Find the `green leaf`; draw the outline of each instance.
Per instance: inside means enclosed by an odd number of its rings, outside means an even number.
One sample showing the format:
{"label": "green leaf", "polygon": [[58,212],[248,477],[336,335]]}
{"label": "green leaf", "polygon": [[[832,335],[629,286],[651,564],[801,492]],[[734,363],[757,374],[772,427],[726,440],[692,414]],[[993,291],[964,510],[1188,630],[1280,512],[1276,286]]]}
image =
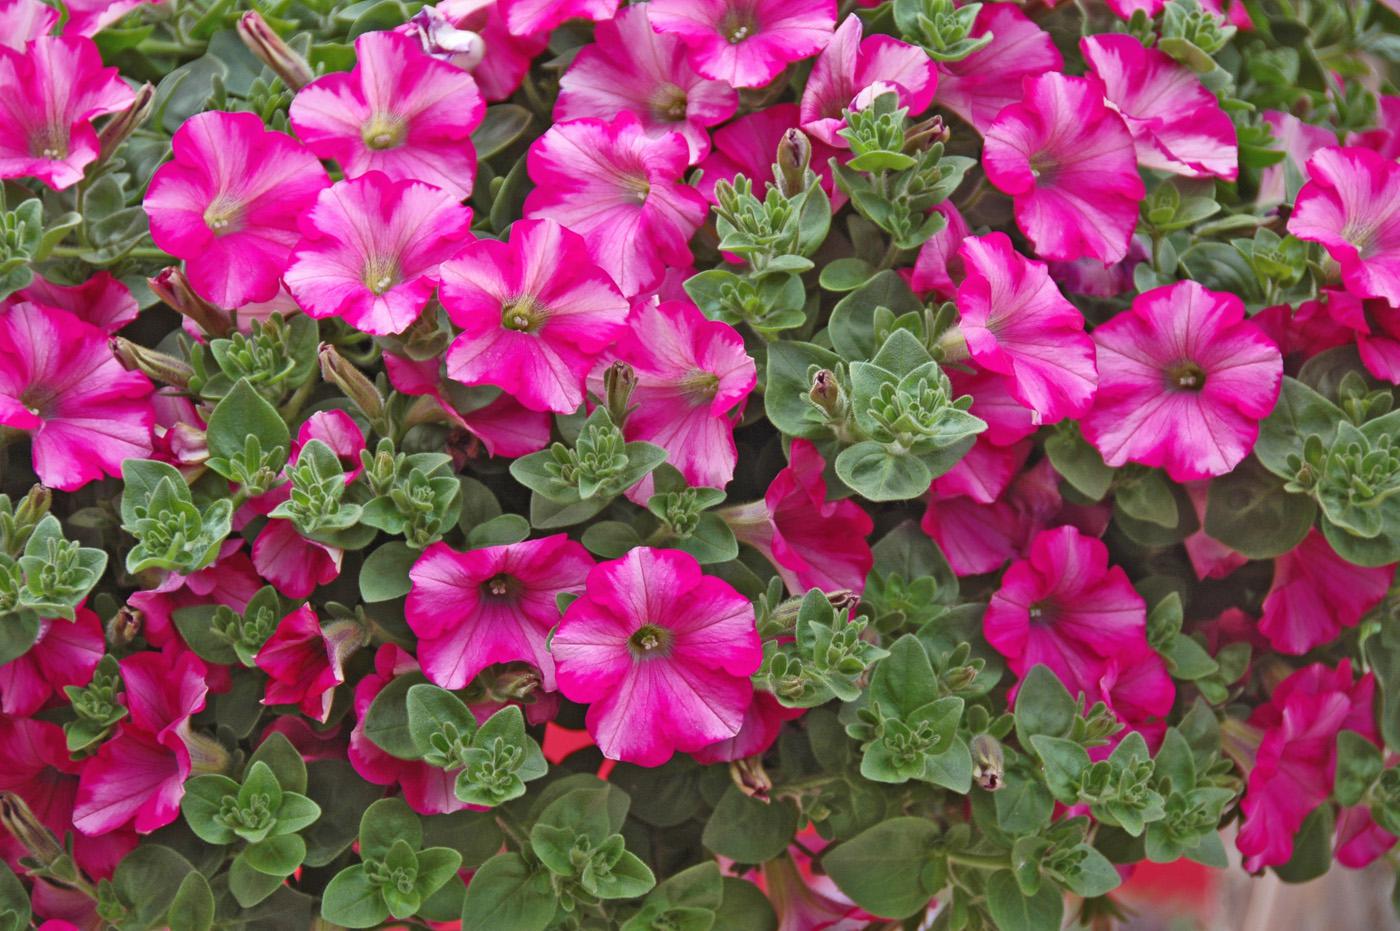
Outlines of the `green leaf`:
{"label": "green leaf", "polygon": [[421,897],[426,899],[455,876],[462,862],[462,855],[454,849],[447,847],[430,847],[417,852],[417,878],[415,882],[415,890]]}
{"label": "green leaf", "polygon": [[1078,801],[1078,786],[1081,775],[1090,765],[1090,758],[1082,746],[1072,741],[1041,735],[1031,737],[1031,743],[1043,763],[1047,786],[1054,797],[1066,805]]}
{"label": "green leaf", "polygon": [[1282,880],[1289,883],[1303,883],[1322,876],[1330,869],[1332,861],[1333,815],[1332,806],[1324,804],[1311,812],[1304,821],[1294,838],[1293,853],[1288,863],[1272,868]]}
{"label": "green leaf", "polygon": [[1025,835],[1037,833],[1048,826],[1053,811],[1054,799],[1041,781],[1027,777],[1019,771],[1007,771],[1003,787],[994,794],[997,823],[1002,830],[1012,835]]}
{"label": "green leaf", "polygon": [[1178,522],[1177,504],[1170,484],[1163,473],[1152,469],[1137,479],[1124,484],[1116,490],[1114,497],[1115,507],[1132,518],[1168,528],[1174,528]]}
{"label": "green leaf", "polygon": [[488,107],[480,124],[472,134],[472,141],[478,160],[484,162],[503,151],[515,141],[523,136],[534,118],[528,109],[514,104],[504,103]]}
{"label": "green leaf", "polygon": [[778,931],[778,920],[771,902],[753,882],[726,875],[722,881],[723,899],[715,914],[713,928],[717,931]]}
{"label": "green leaf", "polygon": [[835,461],[835,470],[839,478],[852,490],[871,501],[897,501],[914,499],[926,493],[934,477],[933,473],[921,458],[910,453],[894,453],[886,445],[866,439],[840,452]]}
{"label": "green leaf", "polygon": [[1074,869],[1059,873],[1064,885],[1075,894],[1087,898],[1103,895],[1116,888],[1122,881],[1116,869],[1103,854],[1088,844],[1080,843],[1069,852],[1079,858]]}
{"label": "green leaf", "polygon": [[519,514],[502,514],[490,520],[478,524],[471,529],[467,536],[467,544],[473,548],[480,548],[518,543],[528,538],[530,531],[529,521]]}
{"label": "green leaf", "polygon": [[25,654],[35,643],[38,639],[41,624],[37,613],[30,611],[22,611],[0,616],[0,666]]}
{"label": "green leaf", "polygon": [[1289,455],[1301,453],[1304,442],[1310,434],[1321,437],[1324,448],[1329,448],[1344,417],[1342,410],[1322,395],[1302,382],[1290,377],[1284,377],[1278,402],[1272,413],[1261,424],[1259,436],[1254,448],[1255,455],[1269,471],[1284,479],[1291,479],[1294,475],[1287,462]]}
{"label": "green leaf", "polygon": [[143,844],[126,855],[118,865],[110,881],[117,895],[129,908],[126,924],[132,927],[147,928],[157,925],[170,908],[178,894],[185,877],[194,871],[188,861],[169,848],[154,844]]}
{"label": "green leaf", "polygon": [[5,862],[0,861],[0,931],[24,931],[30,927],[31,909],[29,895],[20,880]]}
{"label": "green leaf", "polygon": [[269,768],[281,789],[291,792],[302,793],[306,792],[306,764],[300,753],[281,732],[272,732],[263,741],[245,764],[244,773],[245,779],[256,763],[262,762]]}
{"label": "green leaf", "polygon": [[201,873],[192,870],[182,880],[166,917],[170,931],[208,931],[212,927],[215,915],[215,902],[209,883]]}
{"label": "green leaf", "polygon": [[361,818],[359,830],[360,854],[363,859],[384,857],[397,840],[403,840],[415,851],[422,844],[422,827],[418,817],[400,797],[379,800],[368,807]]}
{"label": "green leaf", "polygon": [[788,436],[816,439],[829,437],[831,433],[818,409],[808,398],[813,370],[835,370],[842,362],[834,352],[808,343],[784,340],[770,344],[768,350],[764,402],[768,418],[777,429]]}
{"label": "green leaf", "polygon": [[334,876],[322,894],[321,916],[328,921],[346,928],[370,928],[388,919],[389,911],[378,886],[372,884],[366,875],[364,865],[356,864],[342,870]]}
{"label": "green leaf", "polygon": [[730,785],[706,823],[701,842],[715,853],[743,863],[762,863],[780,854],[790,843],[797,829],[797,810],[789,801],[776,799],[767,803],[748,797],[735,786]]}
{"label": "green leaf", "polygon": [[1270,559],[1289,551],[1302,541],[1315,520],[1318,508],[1311,497],[1285,492],[1283,481],[1272,474],[1254,457],[1249,457],[1231,472],[1210,482],[1203,530],[1211,537],[1251,559]]}
{"label": "green leaf", "polygon": [[232,389],[216,406],[208,421],[207,440],[210,458],[228,461],[242,458],[248,436],[257,436],[265,453],[280,448],[284,452],[270,464],[274,470],[286,463],[286,451],[290,449],[290,433],[286,424],[275,408],[243,379],[239,379]]}
{"label": "green leaf", "polygon": [[472,876],[463,904],[462,931],[544,931],[552,922],[558,906],[547,872],[534,872],[519,853],[502,853],[490,859]]}
{"label": "green leaf", "polygon": [[[877,664],[871,682],[869,696],[872,703],[878,705],[885,715],[908,719],[913,712],[937,700],[939,693],[931,662],[922,643],[913,634],[904,634],[889,647],[889,655]],[[961,713],[961,699],[956,710]]]}
{"label": "green leaf", "polygon": [[939,838],[939,830],[930,820],[910,817],[896,817],[868,829],[832,849],[821,859],[826,872],[842,891],[861,907],[872,914],[892,918],[909,917],[924,909],[941,885],[930,887],[928,866],[935,858],[934,847]]}
{"label": "green leaf", "polygon": [[464,738],[469,739],[477,732],[476,718],[463,702],[450,692],[434,685],[420,684],[409,688],[406,701],[409,735],[419,756],[425,756],[433,751],[431,739],[433,735],[448,729],[453,729]]}
{"label": "green leaf", "polygon": [[1358,732],[1343,729],[1337,736],[1337,751],[1336,776],[1333,795],[1339,804],[1345,807],[1357,805],[1384,768],[1384,762],[1380,749]]}
{"label": "green leaf", "polygon": [[852,291],[866,283],[876,272],[875,267],[859,258],[848,257],[835,260],[822,268],[819,277],[819,284],[823,289],[837,292]]}
{"label": "green leaf", "polygon": [[374,699],[366,715],[363,728],[366,737],[382,750],[400,759],[410,760],[418,758],[419,752],[410,734],[407,707],[407,693],[413,687],[427,681],[421,673],[413,672],[396,677],[385,686]]}
{"label": "green leaf", "polygon": [[428,847],[447,846],[457,851],[462,857],[462,866],[467,869],[475,869],[500,850],[503,842],[503,834],[491,812],[459,811],[446,814],[422,816],[423,842]]}
{"label": "green leaf", "polygon": [[1099,501],[1106,495],[1115,475],[1115,470],[1105,464],[1099,452],[1085,440],[1077,427],[1071,424],[1059,428],[1046,439],[1044,446],[1047,455],[1056,471],[1076,490],[1093,501]]}
{"label": "green leaf", "polygon": [[1022,746],[1030,746],[1033,735],[1059,737],[1068,734],[1077,713],[1077,704],[1058,677],[1047,666],[1035,665],[1025,676],[1018,691],[1015,707],[1015,726],[1018,739]]}
{"label": "green leaf", "polygon": [[192,777],[185,784],[185,790],[180,803],[181,810],[192,831],[202,840],[212,844],[224,845],[233,843],[238,836],[229,828],[215,819],[220,814],[223,797],[237,797],[240,785],[230,778],[217,774],[205,774]]}
{"label": "green leaf", "polygon": [[306,852],[306,843],[298,834],[286,834],[268,838],[245,848],[241,855],[249,867],[259,872],[278,877],[290,876],[301,865]]}
{"label": "green leaf", "polygon": [[1042,884],[1036,894],[1028,897],[1021,892],[1014,875],[1009,869],[992,873],[987,882],[987,907],[998,931],[1058,931],[1063,919],[1063,902],[1059,890],[1051,884]]}
{"label": "green leaf", "polygon": [[308,765],[308,797],[324,811],[333,815],[320,818],[302,831],[309,847],[304,863],[309,866],[323,866],[330,863],[352,844],[357,834],[360,813],[381,796],[383,789],[366,781],[343,759],[316,760]]}
{"label": "green leaf", "polygon": [[188,487],[180,472],[167,463],[150,460],[128,459],[122,463],[123,489],[121,499],[120,513],[123,524],[132,525],[137,519],[136,508],[146,506],[162,479],[168,479],[181,501],[192,502]]}
{"label": "green leaf", "polygon": [[370,604],[390,601],[407,595],[413,587],[408,573],[421,552],[411,548],[401,541],[393,540],[383,544],[369,554],[362,565],[358,580],[361,599]]}

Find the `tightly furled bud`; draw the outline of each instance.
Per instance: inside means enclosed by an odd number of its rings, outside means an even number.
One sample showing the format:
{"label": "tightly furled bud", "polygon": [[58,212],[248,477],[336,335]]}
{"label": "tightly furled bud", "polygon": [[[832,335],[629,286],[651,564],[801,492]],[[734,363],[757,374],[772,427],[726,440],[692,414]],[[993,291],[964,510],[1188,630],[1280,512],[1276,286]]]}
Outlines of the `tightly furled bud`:
{"label": "tightly furled bud", "polygon": [[638,382],[637,375],[631,365],[621,361],[612,363],[604,372],[605,402],[607,410],[614,424],[620,426],[624,424],[627,416],[630,412],[630,397]]}
{"label": "tightly furled bud", "polygon": [[319,351],[320,368],[324,378],[335,385],[349,398],[374,422],[383,416],[384,400],[376,386],[356,367],[339,354],[335,347],[327,343],[321,343]]}
{"label": "tightly furled bud", "polygon": [[126,369],[141,372],[153,380],[182,389],[188,389],[193,371],[191,367],[182,360],[137,344],[123,337],[112,337],[111,348],[116,358]]}
{"label": "tightly furled bud", "polygon": [[149,117],[153,108],[155,93],[153,85],[148,82],[137,89],[133,102],[127,109],[115,115],[105,123],[98,134],[100,151],[99,163],[106,162],[120,147]]}
{"label": "tightly furled bud", "polygon": [[66,856],[66,852],[51,831],[42,823],[19,795],[8,791],[0,793],[0,825],[14,837],[43,868],[49,867]]}
{"label": "tightly furled bud", "polygon": [[232,320],[227,313],[196,294],[183,270],[177,266],[170,266],[146,281],[153,293],[163,302],[179,313],[193,321],[203,332],[212,337],[225,337],[234,331]]}
{"label": "tightly furled bud", "polygon": [[779,190],[785,197],[794,197],[806,188],[806,178],[812,154],[811,144],[807,136],[797,128],[793,127],[785,131],[778,145],[776,163],[778,168],[777,179]]}
{"label": "tightly furled bud", "polygon": [[730,762],[729,766],[730,776],[734,783],[744,795],[766,803],[770,801],[770,794],[773,784],[763,765],[762,756],[757,755]]}
{"label": "tightly furled bud", "polygon": [[972,739],[970,747],[973,760],[973,778],[980,787],[987,791],[996,791],[1004,785],[1004,754],[1000,741],[988,734],[978,734]]}
{"label": "tightly furled bud", "polygon": [[842,389],[834,373],[826,368],[815,372],[809,394],[811,401],[832,419],[839,419],[845,415],[845,401]]}
{"label": "tightly furled bud", "polygon": [[238,20],[237,29],[239,36],[251,52],[277,75],[291,91],[298,91],[311,82],[314,75],[307,61],[290,47],[266,22],[256,11],[248,11]]}

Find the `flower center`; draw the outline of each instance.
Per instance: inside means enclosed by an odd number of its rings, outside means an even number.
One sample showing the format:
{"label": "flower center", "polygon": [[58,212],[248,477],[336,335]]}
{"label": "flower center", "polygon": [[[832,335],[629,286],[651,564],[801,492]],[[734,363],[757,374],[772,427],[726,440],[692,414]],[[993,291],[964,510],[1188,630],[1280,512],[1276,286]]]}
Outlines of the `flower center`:
{"label": "flower center", "polygon": [[1057,613],[1057,607],[1050,599],[1034,602],[1028,607],[1028,616],[1031,623],[1047,626],[1053,624]]}
{"label": "flower center", "polygon": [[671,84],[666,84],[654,96],[652,106],[653,112],[657,119],[667,122],[681,122],[685,120],[688,112],[686,92],[678,86]]}
{"label": "flower center", "polygon": [[628,646],[634,658],[640,659],[668,655],[673,641],[673,633],[669,629],[653,624],[645,624],[632,634],[628,641]]}
{"label": "flower center", "polygon": [[506,598],[516,595],[520,588],[519,582],[513,576],[503,573],[492,577],[483,584],[484,593],[493,598]]}
{"label": "flower center", "polygon": [[402,144],[406,135],[406,128],[402,120],[388,115],[375,114],[362,128],[362,137],[365,144],[371,149],[382,150],[393,148]]}
{"label": "flower center", "polygon": [[719,391],[720,382],[719,377],[713,373],[698,368],[690,372],[681,383],[682,390],[690,397],[701,403],[707,403],[713,400]]}
{"label": "flower center", "polygon": [[222,194],[214,199],[204,211],[203,218],[209,229],[216,235],[222,235],[234,232],[240,227],[244,205],[235,199]]}
{"label": "flower center", "polygon": [[57,123],[51,123],[38,127],[30,136],[29,143],[31,155],[50,160],[65,159],[69,153],[69,135],[66,127]]}
{"label": "flower center", "polygon": [[719,25],[719,31],[727,40],[731,44],[737,44],[754,35],[759,30],[755,15],[754,10],[746,8],[746,4],[734,4],[721,21]]}
{"label": "flower center", "polygon": [[504,304],[502,308],[502,326],[511,330],[529,333],[536,332],[544,323],[547,317],[546,309],[538,304],[529,296],[522,296]]}
{"label": "flower center", "polygon": [[1173,388],[1184,391],[1199,391],[1203,389],[1206,379],[1206,374],[1202,368],[1191,360],[1183,360],[1167,369],[1167,377],[1170,384]]}
{"label": "flower center", "polygon": [[382,295],[398,283],[399,271],[396,263],[391,259],[371,256],[366,261],[363,273],[363,280],[367,287],[376,295]]}

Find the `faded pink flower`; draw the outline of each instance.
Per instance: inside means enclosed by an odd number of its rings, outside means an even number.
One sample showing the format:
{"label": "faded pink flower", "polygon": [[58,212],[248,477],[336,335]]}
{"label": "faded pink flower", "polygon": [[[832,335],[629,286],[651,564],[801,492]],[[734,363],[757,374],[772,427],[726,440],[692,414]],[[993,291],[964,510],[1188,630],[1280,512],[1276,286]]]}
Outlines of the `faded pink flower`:
{"label": "faded pink flower", "polygon": [[405,608],[406,619],[418,638],[418,657],[429,680],[452,691],[463,688],[490,664],[525,661],[538,668],[545,690],[555,689],[555,664],[547,644],[548,634],[560,617],[555,598],[561,593],[581,591],[593,561],[582,545],[559,533],[545,538],[460,552],[438,542],[428,547],[409,572],[412,586]]}
{"label": "faded pink flower", "polygon": [[127,109],[136,95],[119,77],[116,68],[103,67],[98,47],[89,39],[74,35],[56,36],[41,35],[17,50],[0,41],[0,87],[10,88],[0,106],[0,178],[34,177],[60,191],[81,180],[86,168],[99,156],[99,140],[91,122],[94,118]]}
{"label": "faded pink flower", "polygon": [[298,237],[297,220],[312,207],[320,190],[329,185],[328,176],[316,157],[289,136],[266,129],[257,114],[209,111],[194,115],[177,130],[172,141],[174,159],[155,171],[144,201],[156,246],[186,261],[190,284],[201,297],[229,309],[253,301],[266,301],[274,298]]}
{"label": "faded pink flower", "polygon": [[[1323,289],[1327,316],[1342,328],[1342,344],[1354,341],[1363,365],[1374,377],[1400,385],[1400,308],[1381,298],[1361,298],[1349,292],[1332,289]],[[1319,351],[1327,345],[1321,339],[1307,347]]]}
{"label": "faded pink flower", "polygon": [[703,765],[720,764],[762,755],[775,743],[785,723],[800,717],[806,712],[805,708],[789,708],[781,704],[771,692],[755,690],[739,731],[734,737],[712,744],[693,752],[692,756]]}
{"label": "faded pink flower", "polygon": [[1030,20],[1016,3],[984,3],[977,16],[969,37],[978,38],[992,33],[992,41],[959,61],[937,63],[940,75],[936,103],[950,110],[984,134],[1004,107],[1022,100],[1022,78],[1063,70],[1063,60],[1050,35]]}
{"label": "faded pink flower", "polygon": [[325,74],[298,92],[290,107],[290,121],[297,135],[315,155],[338,162],[349,180],[377,170],[396,182],[419,181],[441,188],[458,200],[471,194],[477,160],[470,136],[484,116],[484,103],[471,74],[423,52],[420,44],[408,36],[392,32],[368,32],[355,41],[357,60],[354,70]]}
{"label": "faded pink flower", "polygon": [[38,639],[26,653],[0,666],[0,712],[12,716],[28,716],[39,710],[66,686],[83,686],[91,681],[92,673],[105,653],[105,641],[102,623],[94,612],[84,607],[78,607],[73,622],[62,619],[45,619],[41,621]]}
{"label": "faded pink flower", "polygon": [[568,700],[590,704],[586,719],[588,730],[605,757],[655,767],[667,761],[676,750],[689,753],[739,734],[753,691],[749,677],[761,664],[762,654],[752,603],[724,581],[703,574],[696,559],[681,551],[636,547],[622,558],[598,564],[589,572],[585,594],[569,605],[551,641],[559,689]]}
{"label": "faded pink flower", "polygon": [[814,587],[829,592],[845,589],[860,593],[874,560],[867,538],[875,525],[867,513],[853,500],[827,501],[827,487],[823,475],[827,463],[812,443],[804,439],[794,439],[791,445],[789,465],[774,477],[763,500],[724,509],[722,515],[740,542],[753,546],[773,564],[790,592],[797,595]]}
{"label": "faded pink flower", "polygon": [[611,21],[598,23],[592,44],[583,47],[560,79],[560,91],[553,111],[556,122],[584,118],[609,119],[621,112],[634,113],[648,136],[658,140],[674,130],[684,136],[688,147],[690,164],[702,160],[711,148],[707,128],[731,118],[739,104],[736,92],[727,84],[702,78],[689,64],[685,46],[675,37],[654,32],[649,21],[651,4],[644,3],[625,8]]}
{"label": "faded pink flower", "polygon": [[1361,297],[1386,299],[1391,305],[1400,305],[1400,165],[1365,147],[1340,147],[1319,150],[1308,162],[1309,181],[1300,189],[1287,229],[1299,239],[1320,243],[1341,266],[1342,278],[1348,290]]}
{"label": "faded pink flower", "polygon": [[1103,84],[1096,78],[1049,73],[1025,78],[1022,101],[1004,107],[985,132],[983,164],[989,182],[1013,198],[1017,224],[1043,259],[1068,262],[1088,255],[1106,263],[1118,262],[1126,255],[1145,188],[1139,175],[1132,136],[1122,118],[1105,104]]}
{"label": "faded pink flower", "polygon": [[120,475],[123,460],[150,455],[154,412],[151,405],[152,383],[139,372],[128,371],[114,358],[106,333],[62,310],[22,303],[0,313],[0,427],[31,433],[34,470],[45,485],[69,492],[106,475]]}
{"label": "faded pink flower", "polygon": [[295,705],[311,719],[324,723],[329,715],[335,687],[344,682],[343,662],[363,643],[357,621],[337,621],[324,629],[310,605],[303,605],[282,619],[277,628],[255,656],[256,666],[269,676],[262,703],[266,705]]}
{"label": "faded pink flower", "polygon": [[1224,113],[1215,95],[1201,84],[1193,72],[1158,49],[1145,48],[1135,37],[1122,34],[1102,34],[1082,38],[1079,45],[1092,71],[1103,81],[1108,102],[1122,115],[1135,141],[1138,163],[1144,167],[1192,178],[1215,177],[1233,181],[1238,175],[1238,152],[1234,122]]}
{"label": "faded pink flower", "polygon": [[1259,422],[1273,410],[1282,377],[1282,358],[1277,346],[1246,316],[1243,302],[1235,295],[1207,290],[1195,282],[1185,281],[1139,294],[1132,306],[1093,331],[1098,350],[1099,388],[1093,407],[1081,423],[1085,436],[1113,468],[1130,461],[1165,469],[1174,482],[1202,479],[1230,472],[1251,450],[1258,436]]}
{"label": "faded pink flower", "polygon": [[741,88],[766,86],[788,65],[817,53],[830,39],[836,26],[836,0],[651,0],[651,20],[655,30],[676,35],[689,47],[692,64],[703,76]]}
{"label": "faded pink flower", "polygon": [[318,319],[335,316],[363,332],[381,336],[400,333],[418,318],[436,290],[439,265],[455,254],[469,235],[471,209],[461,206],[456,194],[416,181],[393,181],[376,170],[355,179],[339,182],[321,192],[313,209],[302,219],[304,237],[295,250],[284,281],[306,314]]}
{"label": "faded pink flower", "polygon": [[168,571],[157,587],[132,593],[128,598],[128,605],[141,612],[142,634],[151,645],[162,648],[172,642],[181,642],[172,617],[174,612],[182,608],[208,604],[224,604],[242,614],[250,599],[264,585],[247,554],[241,550],[241,541],[226,544],[217,561],[212,565],[187,576]]}
{"label": "faded pink flower", "polygon": [[1008,446],[999,446],[987,440],[984,433],[976,438],[972,447],[953,468],[934,479],[930,490],[936,498],[966,497],[980,504],[990,504],[1001,498],[1013,479],[1022,471],[1032,447],[1027,439]]}
{"label": "faded pink flower", "polygon": [[1301,655],[1316,647],[1332,642],[1344,629],[1352,627],[1384,598],[1390,587],[1396,569],[1395,565],[1373,568],[1356,566],[1339,557],[1320,531],[1313,528],[1299,545],[1275,560],[1273,580],[1264,601],[1258,629],[1276,650],[1288,654]]}
{"label": "faded pink flower", "polygon": [[923,50],[884,35],[873,35],[862,40],[862,23],[859,17],[851,14],[838,28],[814,65],[802,94],[800,109],[803,131],[836,148],[847,148],[849,143],[837,134],[845,125],[843,109],[858,109],[853,102],[861,92],[896,92],[901,107],[907,107],[911,117],[919,117],[930,106],[937,86],[938,73],[934,63]]}
{"label": "faded pink flower", "polygon": [[607,275],[592,262],[583,239],[553,220],[517,221],[511,228],[509,241],[479,240],[471,243],[455,258],[441,265],[441,300],[451,320],[463,329],[446,353],[447,374],[453,379],[468,385],[495,384],[529,409],[571,413],[584,401],[583,381],[598,356],[624,330],[628,306]]}
{"label": "faded pink flower", "polygon": [[[626,440],[652,442],[666,450],[668,462],[680,470],[689,485],[724,488],[732,478],[738,456],[732,433],[743,403],[756,385],[756,364],[746,352],[741,334],[724,322],[708,320],[690,301],[670,301],[659,304],[637,302],[617,345],[600,359],[589,380],[594,396],[603,397],[603,372],[614,360],[630,364],[638,379],[629,401],[633,408],[623,427]],[[644,479],[637,500],[645,502],[652,486],[651,475]]]}
{"label": "faded pink flower", "polygon": [[527,159],[528,174],[537,186],[525,199],[524,217],[553,219],[583,237],[595,262],[610,275],[624,295],[630,297],[656,287],[667,266],[691,264],[690,238],[705,220],[709,207],[698,191],[680,181],[689,163],[689,148],[684,136],[673,132],[652,139],[633,113],[623,112],[611,121],[581,119],[555,125],[532,144]]}
{"label": "faded pink flower", "polygon": [[1015,251],[1006,234],[995,233],[964,239],[958,253],[966,275],[956,291],[961,331],[971,357],[980,367],[1005,376],[1012,396],[1032,411],[1040,423],[1052,423],[1082,414],[1092,402],[1097,382],[1093,341],[1084,333],[1083,315],[1060,294],[1043,263],[1028,260]]}

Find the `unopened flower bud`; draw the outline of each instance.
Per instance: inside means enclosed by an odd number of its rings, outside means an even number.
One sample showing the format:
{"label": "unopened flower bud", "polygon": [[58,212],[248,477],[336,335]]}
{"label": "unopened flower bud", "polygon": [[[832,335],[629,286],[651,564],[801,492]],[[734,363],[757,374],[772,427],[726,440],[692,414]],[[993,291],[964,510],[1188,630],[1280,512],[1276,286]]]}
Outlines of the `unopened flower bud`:
{"label": "unopened flower bud", "polygon": [[118,361],[128,370],[141,372],[153,380],[187,390],[193,373],[192,368],[181,359],[147,348],[122,337],[114,337],[111,341],[111,348]]}
{"label": "unopened flower bud", "polygon": [[42,823],[19,795],[8,791],[0,793],[0,823],[28,852],[44,869],[66,856],[66,852],[52,832]]}
{"label": "unopened flower bud", "polygon": [[837,419],[844,415],[844,402],[843,393],[835,375],[832,371],[823,368],[815,374],[809,393],[811,400],[832,419]]}
{"label": "unopened flower bud", "polygon": [[141,633],[144,622],[144,617],[141,610],[127,606],[120,608],[108,623],[106,633],[106,638],[109,643],[115,646],[123,646],[132,643]]}
{"label": "unopened flower bud", "polygon": [[638,381],[634,368],[625,362],[615,362],[604,372],[605,401],[608,412],[615,426],[621,427],[630,412],[630,397]]}
{"label": "unopened flower bud", "polygon": [[372,420],[377,420],[383,415],[384,401],[377,387],[356,367],[347,360],[330,344],[322,343],[319,350],[320,367],[323,377],[334,385],[349,398]]}
{"label": "unopened flower bud", "polygon": [[108,160],[132,134],[137,129],[144,124],[150,115],[153,107],[155,92],[153,85],[148,82],[137,89],[133,102],[127,109],[115,115],[104,124],[98,135],[100,148],[99,163]]}
{"label": "unopened flower bud", "polygon": [[290,47],[266,22],[255,10],[243,14],[237,25],[237,32],[244,43],[255,56],[274,72],[291,91],[296,92],[312,81],[314,76],[307,61]]}
{"label": "unopened flower bud", "polygon": [[835,610],[852,612],[859,606],[860,598],[856,592],[848,589],[840,589],[824,593]]}
{"label": "unopened flower bud", "polygon": [[185,744],[189,752],[192,771],[197,774],[228,774],[232,767],[232,757],[227,748],[217,740],[207,735],[196,732],[190,732],[183,735]]}
{"label": "unopened flower bud", "polygon": [[1004,754],[1000,741],[988,734],[978,734],[972,739],[970,747],[973,761],[973,778],[981,788],[987,791],[996,791],[1004,785]]}
{"label": "unopened flower bud", "polygon": [[779,190],[785,197],[792,197],[802,192],[806,185],[806,174],[809,167],[812,153],[811,143],[805,134],[795,126],[786,130],[780,140],[777,151],[778,181]]}
{"label": "unopened flower bud", "polygon": [[528,698],[539,689],[542,683],[538,672],[530,667],[512,668],[508,667],[501,670],[487,688],[488,697],[492,700],[499,702],[518,701]]}
{"label": "unopened flower bud", "polygon": [[935,115],[909,128],[906,138],[906,147],[921,149],[926,149],[936,144],[945,143],[949,140],[951,134],[941,115]]}
{"label": "unopened flower bud", "polygon": [[227,313],[196,294],[183,270],[172,265],[147,280],[152,292],[163,302],[192,321],[206,334],[212,337],[225,337],[233,332],[233,322]]}
{"label": "unopened flower bud", "polygon": [[48,514],[52,501],[52,491],[43,485],[34,484],[16,508],[14,516],[16,525],[27,527],[32,527]]}
{"label": "unopened flower bud", "polygon": [[769,794],[774,786],[764,767],[761,754],[729,762],[730,776],[734,783],[744,795],[766,803],[769,799]]}

